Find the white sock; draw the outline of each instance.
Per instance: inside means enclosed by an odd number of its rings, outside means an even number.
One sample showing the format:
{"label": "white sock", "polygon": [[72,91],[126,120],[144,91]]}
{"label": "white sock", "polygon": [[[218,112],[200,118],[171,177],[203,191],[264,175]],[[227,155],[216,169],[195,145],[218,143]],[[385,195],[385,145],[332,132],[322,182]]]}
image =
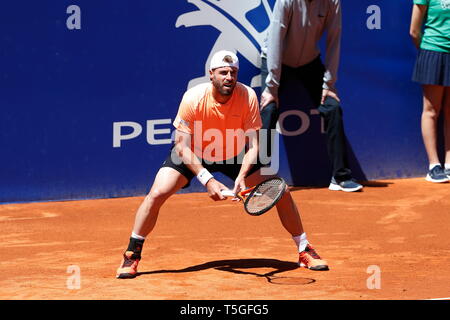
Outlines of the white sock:
{"label": "white sock", "polygon": [[135,239],[141,240],[145,240],[145,237],[139,235],[134,233],[135,232],[132,232],[131,237]]}
{"label": "white sock", "polygon": [[299,252],[300,252],[304,251],[306,247],[309,243],[306,236],[306,233],[302,233],[302,234],[298,236],[292,237],[296,244]]}
{"label": "white sock", "polygon": [[445,169],[448,169],[446,170],[450,169],[450,163],[445,163]]}
{"label": "white sock", "polygon": [[440,163],[433,163],[435,164],[430,164],[429,166],[429,170],[432,170],[434,167],[439,165],[440,167]]}

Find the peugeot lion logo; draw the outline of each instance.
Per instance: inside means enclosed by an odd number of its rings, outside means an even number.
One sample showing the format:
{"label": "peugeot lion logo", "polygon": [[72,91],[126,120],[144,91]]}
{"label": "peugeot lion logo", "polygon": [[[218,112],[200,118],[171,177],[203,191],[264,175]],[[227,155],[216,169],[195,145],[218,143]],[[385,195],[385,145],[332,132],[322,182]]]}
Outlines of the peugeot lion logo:
{"label": "peugeot lion logo", "polygon": [[[188,83],[188,88],[209,81],[209,64],[213,54],[217,51],[226,49],[236,53],[239,52],[242,56],[259,69],[260,65],[260,51],[264,38],[266,29],[262,31],[258,31],[247,18],[247,13],[260,7],[264,10],[270,22],[272,15],[272,10],[269,4],[268,0],[229,0],[225,1],[217,0],[187,0],[187,2],[195,5],[199,10],[186,13],[179,16],[175,25],[178,28],[182,26],[188,27],[201,26],[212,26],[221,32],[213,47],[205,63],[205,73],[203,77],[193,79]],[[261,87],[261,76],[257,75],[252,78],[250,86],[254,87]]]}

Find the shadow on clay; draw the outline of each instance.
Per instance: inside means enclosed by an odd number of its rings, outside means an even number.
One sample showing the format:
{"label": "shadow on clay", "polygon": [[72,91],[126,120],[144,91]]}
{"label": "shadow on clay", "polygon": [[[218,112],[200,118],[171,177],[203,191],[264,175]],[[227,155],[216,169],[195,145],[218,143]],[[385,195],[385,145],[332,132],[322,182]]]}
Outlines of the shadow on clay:
{"label": "shadow on clay", "polygon": [[[289,277],[277,276],[281,273],[299,268],[297,263],[290,262],[273,259],[236,259],[232,260],[223,260],[213,261],[177,270],[159,270],[142,272],[138,273],[138,276],[147,275],[167,273],[181,273],[196,272],[209,269],[212,269],[244,275],[249,275],[264,278],[270,283],[274,284],[289,285],[304,285],[313,283],[317,280],[311,278],[299,277]],[[254,269],[257,268],[271,268],[275,270],[265,273],[259,273],[251,271],[243,271],[246,269]]]}

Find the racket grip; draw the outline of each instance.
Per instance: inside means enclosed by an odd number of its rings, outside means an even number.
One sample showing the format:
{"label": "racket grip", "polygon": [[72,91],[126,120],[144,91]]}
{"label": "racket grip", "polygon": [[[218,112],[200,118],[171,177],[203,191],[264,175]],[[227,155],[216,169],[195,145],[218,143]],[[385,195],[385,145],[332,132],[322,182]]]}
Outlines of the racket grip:
{"label": "racket grip", "polygon": [[230,190],[221,190],[221,194],[226,197],[236,197],[236,195]]}
{"label": "racket grip", "polygon": [[240,195],[244,196],[250,193],[255,187],[250,187],[252,188],[248,188],[240,192]]}

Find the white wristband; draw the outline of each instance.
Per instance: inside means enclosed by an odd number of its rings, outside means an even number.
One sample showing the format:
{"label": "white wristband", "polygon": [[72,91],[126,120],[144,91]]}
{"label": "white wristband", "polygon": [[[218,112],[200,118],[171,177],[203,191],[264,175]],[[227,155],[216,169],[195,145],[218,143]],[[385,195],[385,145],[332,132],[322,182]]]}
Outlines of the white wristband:
{"label": "white wristband", "polygon": [[204,168],[197,174],[197,178],[202,184],[202,185],[206,186],[207,182],[212,178],[213,178],[213,175],[205,168]]}

